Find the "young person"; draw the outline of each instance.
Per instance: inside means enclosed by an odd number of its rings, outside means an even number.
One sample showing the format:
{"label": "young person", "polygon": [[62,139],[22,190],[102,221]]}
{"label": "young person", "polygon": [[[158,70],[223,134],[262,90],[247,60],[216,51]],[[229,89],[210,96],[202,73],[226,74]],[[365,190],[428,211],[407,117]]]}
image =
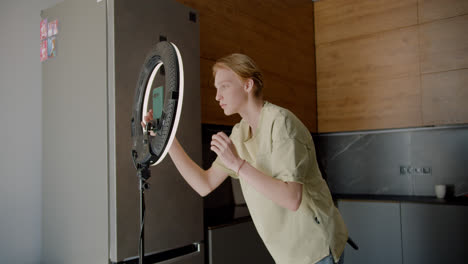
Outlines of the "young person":
{"label": "young person", "polygon": [[[226,115],[239,114],[243,119],[234,127],[229,138],[223,131],[212,136],[211,148],[217,155],[217,159],[208,170],[201,169],[185,152],[176,139],[168,152],[178,170],[192,188],[204,197],[215,189],[229,176],[239,180],[251,216],[259,234],[276,263],[281,264],[302,264],[342,262],[342,255],[348,236],[347,230],[340,214],[334,204],[329,190],[321,175],[316,159],[314,144],[310,133],[297,117],[287,110],[263,100],[262,92],[263,84],[263,77],[259,69],[251,58],[242,54],[232,54],[217,61],[213,66],[214,84],[216,88],[216,99]],[[146,122],[152,119],[152,111],[145,118]]]}

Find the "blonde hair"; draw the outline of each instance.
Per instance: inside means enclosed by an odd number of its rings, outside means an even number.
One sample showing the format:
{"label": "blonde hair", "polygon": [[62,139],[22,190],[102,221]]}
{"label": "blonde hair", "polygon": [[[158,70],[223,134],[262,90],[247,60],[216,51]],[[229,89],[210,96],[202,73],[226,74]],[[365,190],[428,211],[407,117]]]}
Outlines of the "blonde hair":
{"label": "blonde hair", "polygon": [[263,86],[263,76],[259,68],[256,64],[251,58],[243,54],[235,53],[230,55],[223,57],[217,60],[213,66],[213,76],[215,76],[217,69],[223,67],[231,69],[231,70],[244,80],[248,79],[252,79],[254,83],[254,95],[261,98]]}

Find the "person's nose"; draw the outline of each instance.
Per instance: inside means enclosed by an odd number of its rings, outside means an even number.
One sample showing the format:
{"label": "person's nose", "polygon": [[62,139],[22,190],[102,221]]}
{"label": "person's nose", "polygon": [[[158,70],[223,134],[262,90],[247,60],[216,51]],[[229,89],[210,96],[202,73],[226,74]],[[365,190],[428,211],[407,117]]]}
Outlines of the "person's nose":
{"label": "person's nose", "polygon": [[215,99],[216,101],[220,101],[222,97],[220,91],[219,93],[219,89],[216,89],[216,94]]}

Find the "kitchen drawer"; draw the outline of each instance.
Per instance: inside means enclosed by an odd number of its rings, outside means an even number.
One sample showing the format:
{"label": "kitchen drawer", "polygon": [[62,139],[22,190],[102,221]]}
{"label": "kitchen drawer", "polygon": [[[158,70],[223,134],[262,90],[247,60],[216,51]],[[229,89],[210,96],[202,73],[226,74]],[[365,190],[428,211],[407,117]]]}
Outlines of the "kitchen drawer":
{"label": "kitchen drawer", "polygon": [[210,229],[208,231],[209,263],[212,264],[274,264],[274,262],[257,232],[252,220],[242,222]]}
{"label": "kitchen drawer", "polygon": [[339,201],[338,203],[338,207],[343,217],[349,232],[349,235],[359,247],[357,251],[353,249],[347,244],[345,248],[344,262],[347,264],[363,264],[367,263],[392,264],[402,263],[402,254],[400,224],[400,202],[374,202],[352,201]]}
{"label": "kitchen drawer", "polygon": [[468,219],[468,206],[440,205],[409,203],[401,203],[401,217],[403,252],[403,263],[423,263],[427,264],[436,263],[467,263],[468,255],[468,226],[466,223]]}

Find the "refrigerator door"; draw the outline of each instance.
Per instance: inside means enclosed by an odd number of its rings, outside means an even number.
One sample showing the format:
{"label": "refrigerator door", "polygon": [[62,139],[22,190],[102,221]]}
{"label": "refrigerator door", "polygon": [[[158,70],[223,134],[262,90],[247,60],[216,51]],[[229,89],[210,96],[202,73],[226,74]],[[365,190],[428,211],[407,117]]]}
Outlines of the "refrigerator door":
{"label": "refrigerator door", "polygon": [[[163,39],[173,43],[179,48],[183,62],[185,82],[184,99],[177,137],[188,154],[197,163],[201,165],[200,76],[199,28],[197,12],[173,0],[144,0],[132,1],[116,0],[107,2],[108,21],[109,109],[109,141],[110,249],[110,262],[121,262],[126,259],[138,256],[139,231],[139,188],[135,170],[131,157],[131,122],[132,107],[138,76],[145,58],[151,47]],[[160,164],[151,168],[150,189],[145,191],[146,205],[145,228],[145,255],[157,254],[203,241],[204,237],[203,226],[203,206],[202,199],[185,181],[178,172],[168,154]],[[203,263],[203,251],[199,251],[196,255],[189,263]]]}
{"label": "refrigerator door", "polygon": [[[73,0],[67,0],[43,11],[40,16],[50,22],[58,20],[59,33],[48,39],[55,40],[56,55],[41,63],[42,71],[42,97],[36,98],[42,101],[42,153],[37,158],[42,160],[42,185],[37,187],[42,189],[42,229],[41,258],[37,263],[59,264],[104,263],[108,262],[108,207],[107,126],[106,29],[106,7],[104,2]],[[29,78],[28,72],[19,72],[25,78]],[[35,126],[30,133],[40,133]],[[39,61],[39,54],[30,61]]]}

